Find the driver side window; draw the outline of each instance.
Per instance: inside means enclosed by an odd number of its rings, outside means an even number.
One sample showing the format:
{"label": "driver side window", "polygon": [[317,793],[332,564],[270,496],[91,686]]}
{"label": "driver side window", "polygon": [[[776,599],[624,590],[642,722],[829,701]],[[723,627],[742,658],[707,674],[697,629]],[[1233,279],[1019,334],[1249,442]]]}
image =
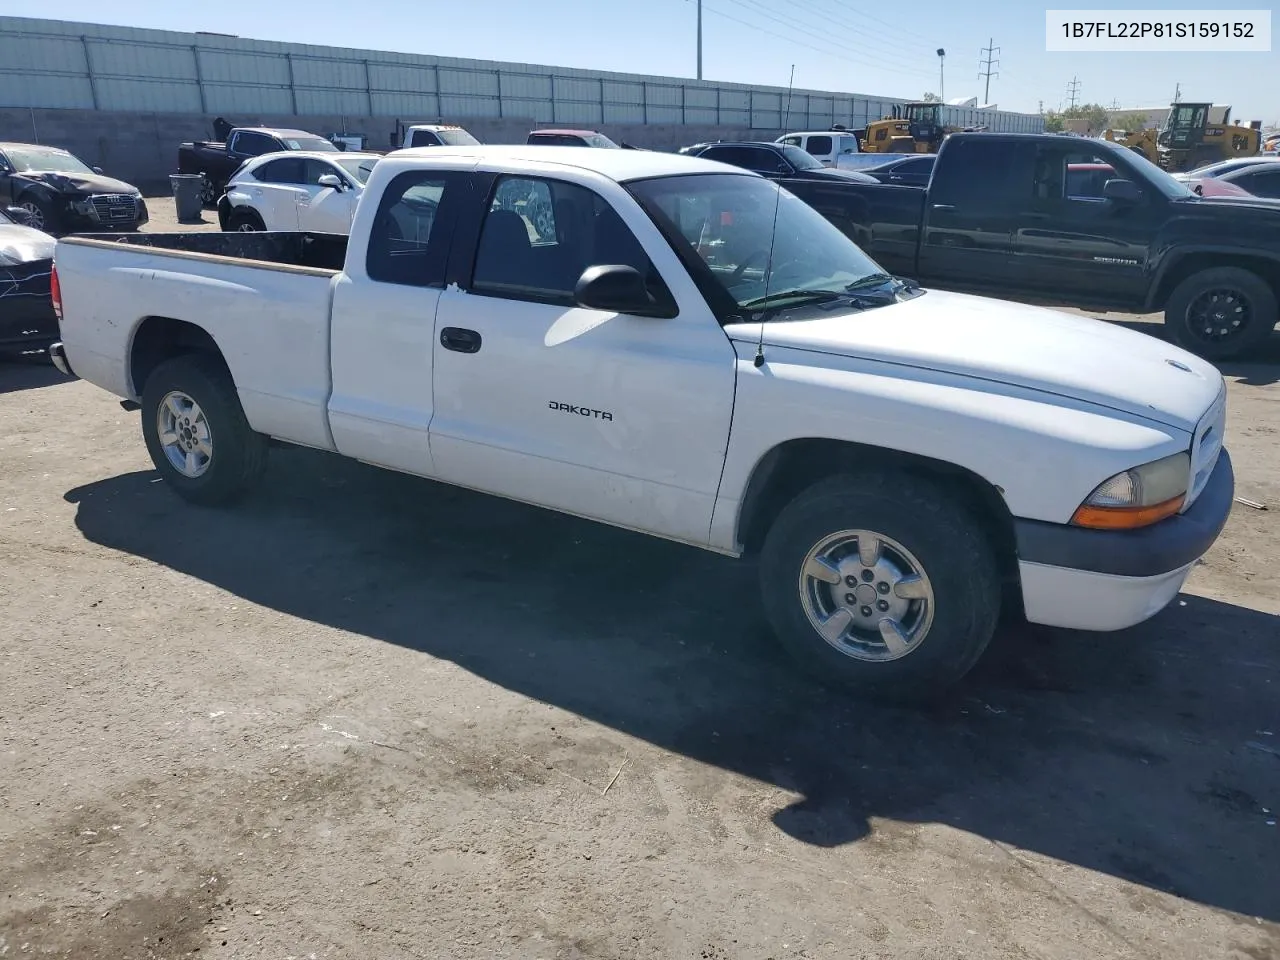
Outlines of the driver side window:
{"label": "driver side window", "polygon": [[587,188],[559,180],[504,175],[498,181],[482,225],[471,286],[475,294],[573,307],[575,286],[587,267],[597,265],[624,265],[633,267],[645,280],[651,294],[675,316],[674,298],[632,231],[607,201]]}

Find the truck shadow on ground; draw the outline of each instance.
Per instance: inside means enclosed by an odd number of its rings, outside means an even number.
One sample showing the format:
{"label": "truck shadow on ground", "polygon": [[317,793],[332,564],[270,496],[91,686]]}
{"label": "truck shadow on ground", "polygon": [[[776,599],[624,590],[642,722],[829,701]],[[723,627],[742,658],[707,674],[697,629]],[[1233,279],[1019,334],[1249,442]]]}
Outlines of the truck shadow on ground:
{"label": "truck shadow on ground", "polygon": [[1152,622],[1119,635],[1084,636],[1014,627],[1001,635],[976,673],[948,699],[922,710],[875,707],[825,692],[795,674],[768,637],[750,564],[376,469],[314,451],[276,448],[267,485],[232,511],[206,511],[184,505],[149,471],[92,483],[66,493],[85,538],[211,583],[261,606],[447,659],[491,682],[703,762],[796,792],[803,798],[774,816],[777,828],[812,846],[833,847],[867,837],[870,817],[936,822],[1221,908],[1280,922],[1280,829],[1266,824],[1280,805],[1280,758],[1260,746],[1279,746],[1277,617],[1186,595]]}
{"label": "truck shadow on ground", "polygon": [[0,358],[0,394],[11,393],[50,386],[70,381],[74,379],[61,373],[41,355],[28,358]]}

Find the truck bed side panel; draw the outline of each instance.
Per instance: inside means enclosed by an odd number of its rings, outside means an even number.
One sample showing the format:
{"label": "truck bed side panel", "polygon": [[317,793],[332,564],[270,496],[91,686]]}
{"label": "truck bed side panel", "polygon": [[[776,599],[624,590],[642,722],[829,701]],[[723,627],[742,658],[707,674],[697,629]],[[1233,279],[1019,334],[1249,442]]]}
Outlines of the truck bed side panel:
{"label": "truck bed side panel", "polygon": [[250,425],[259,432],[320,448],[332,449],[325,408],[329,391],[329,323],[333,272],[245,261],[82,239],[60,240],[55,255],[63,303],[62,335],[69,360],[77,375],[117,395],[138,400],[144,384],[133,382],[130,366],[134,338],[148,317],[185,321],[206,331],[219,347],[230,370]]}
{"label": "truck bed side panel", "polygon": [[852,182],[787,180],[783,186],[817,210],[889,272],[913,278],[917,275],[917,255],[926,193],[925,188]]}

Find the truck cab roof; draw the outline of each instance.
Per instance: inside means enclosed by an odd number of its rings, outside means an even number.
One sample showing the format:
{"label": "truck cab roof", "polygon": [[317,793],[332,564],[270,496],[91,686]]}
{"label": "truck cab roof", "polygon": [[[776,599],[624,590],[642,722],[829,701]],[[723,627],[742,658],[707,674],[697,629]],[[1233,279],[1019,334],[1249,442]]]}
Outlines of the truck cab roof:
{"label": "truck cab roof", "polygon": [[616,150],[584,150],[578,147],[525,145],[474,145],[400,149],[388,154],[380,165],[411,166],[405,161],[476,160],[483,164],[513,163],[523,166],[546,164],[589,171],[619,182],[667,176],[714,173],[753,176],[757,175],[730,165],[685,155],[648,151]]}

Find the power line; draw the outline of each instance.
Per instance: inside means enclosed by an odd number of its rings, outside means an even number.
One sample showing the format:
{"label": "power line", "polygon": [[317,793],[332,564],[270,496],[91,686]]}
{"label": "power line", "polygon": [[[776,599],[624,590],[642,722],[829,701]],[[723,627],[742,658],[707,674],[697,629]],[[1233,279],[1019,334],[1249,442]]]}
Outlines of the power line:
{"label": "power line", "polygon": [[[767,8],[759,9],[759,0],[726,0],[748,13],[773,21],[783,28],[820,42],[825,46],[819,47],[807,42],[784,36],[780,39],[835,58],[865,66],[869,64],[887,72],[918,76],[932,76],[921,70],[901,67],[888,61],[880,63],[872,58],[861,55],[851,56],[848,47],[837,40],[832,40],[829,33],[825,34],[796,25],[771,13]],[[758,31],[777,37],[775,28],[766,27],[738,18],[704,3],[704,9],[721,17]]]}
{"label": "power line", "polygon": [[[774,14],[769,6],[761,0],[726,0],[749,12],[773,21],[791,30],[802,33],[823,43],[844,47],[839,38],[832,39],[833,35],[829,27],[824,29],[802,21],[794,21],[781,18]],[[924,72],[908,67],[904,68],[896,61],[859,53],[856,61],[875,66],[886,71],[925,76]]]}
{"label": "power line", "polygon": [[[980,67],[985,67],[985,70],[979,70],[979,78],[985,77],[985,88],[983,105],[990,103],[989,89],[993,66],[998,67],[999,59],[993,59],[993,55],[1000,53],[1000,48],[993,46],[993,38],[990,38],[988,46],[981,49]],[[997,71],[994,76],[999,76]]]}
{"label": "power line", "polygon": [[793,5],[803,7],[811,4],[809,8],[824,25],[834,22],[842,24],[856,34],[865,46],[867,38],[866,34],[879,37],[887,35],[894,39],[895,49],[914,48],[923,51],[929,46],[919,38],[919,33],[911,33],[900,26],[889,23],[873,16],[851,8],[835,0],[830,0],[835,8],[844,14],[850,14],[874,22],[874,27],[863,23],[854,23],[819,6],[820,0],[792,0]]}
{"label": "power line", "polygon": [[1073,80],[1068,83],[1069,109],[1073,109],[1077,106],[1078,93],[1080,82],[1077,77],[1073,77]]}

